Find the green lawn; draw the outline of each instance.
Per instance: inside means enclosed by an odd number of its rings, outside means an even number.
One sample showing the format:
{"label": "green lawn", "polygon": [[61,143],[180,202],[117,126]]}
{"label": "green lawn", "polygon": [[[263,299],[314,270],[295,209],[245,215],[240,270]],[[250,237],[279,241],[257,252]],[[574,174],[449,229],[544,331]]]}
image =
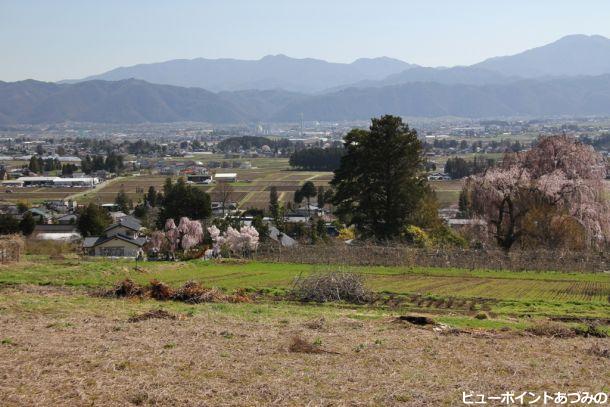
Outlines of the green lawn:
{"label": "green lawn", "polygon": [[[296,277],[319,271],[339,270],[358,272],[366,275],[367,285],[376,292],[389,296],[407,296],[412,306],[445,313],[449,310],[484,309],[503,315],[536,315],[610,318],[610,275],[602,273],[523,272],[443,268],[403,267],[356,267],[248,262],[209,262],[201,261],[179,262],[142,262],[140,270],[134,271],[134,261],[80,260],[76,259],[56,260],[31,256],[25,262],[0,268],[0,285],[13,284],[28,284],[62,286],[79,286],[89,288],[108,287],[126,277],[144,284],[153,279],[157,279],[176,287],[189,280],[197,280],[208,286],[212,286],[231,291],[237,288],[262,290],[283,291],[290,288]],[[419,297],[414,304],[413,297]]]}

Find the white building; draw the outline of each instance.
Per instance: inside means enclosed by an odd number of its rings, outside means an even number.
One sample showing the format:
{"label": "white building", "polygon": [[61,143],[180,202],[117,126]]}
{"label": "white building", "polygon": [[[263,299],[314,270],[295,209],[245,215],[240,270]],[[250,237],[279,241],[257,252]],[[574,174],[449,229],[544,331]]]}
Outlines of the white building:
{"label": "white building", "polygon": [[214,175],[214,179],[218,182],[237,182],[237,173],[217,173]]}
{"label": "white building", "polygon": [[22,187],[38,186],[57,187],[93,187],[99,183],[99,179],[94,177],[72,178],[50,177],[37,176],[33,177],[20,177],[15,180],[8,181],[4,181],[3,184],[8,185]]}

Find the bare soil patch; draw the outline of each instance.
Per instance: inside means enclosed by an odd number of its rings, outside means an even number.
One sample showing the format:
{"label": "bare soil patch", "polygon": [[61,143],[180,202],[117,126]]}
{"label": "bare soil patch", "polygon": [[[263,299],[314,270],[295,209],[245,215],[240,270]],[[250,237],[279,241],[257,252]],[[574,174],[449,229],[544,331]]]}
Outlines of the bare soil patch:
{"label": "bare soil patch", "polygon": [[129,318],[128,321],[133,323],[147,320],[152,319],[165,319],[174,320],[178,319],[178,316],[171,313],[161,309],[156,310],[152,310]]}

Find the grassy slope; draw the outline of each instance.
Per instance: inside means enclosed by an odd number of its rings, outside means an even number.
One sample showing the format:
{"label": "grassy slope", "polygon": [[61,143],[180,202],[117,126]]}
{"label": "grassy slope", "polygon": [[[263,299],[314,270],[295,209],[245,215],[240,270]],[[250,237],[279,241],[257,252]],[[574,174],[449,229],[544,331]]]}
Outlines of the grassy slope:
{"label": "grassy slope", "polygon": [[[420,294],[427,300],[418,302],[417,307],[444,314],[450,311],[463,312],[468,306],[464,301],[473,299],[476,310],[485,304],[486,309],[500,315],[538,315],[610,318],[608,299],[610,295],[610,275],[597,273],[521,272],[440,268],[311,266],[304,264],[253,263],[216,263],[197,261],[172,263],[162,262],[151,262],[139,263],[146,271],[134,271],[134,261],[106,261],[52,260],[30,257],[29,261],[0,268],[0,284],[30,284],[59,286],[108,287],[117,281],[128,277],[140,283],[145,283],[155,278],[172,285],[177,286],[189,280],[198,280],[208,286],[213,286],[229,290],[240,288],[283,290],[289,288],[296,277],[317,271],[340,270],[360,272],[367,275],[367,284],[376,292],[401,295]],[[450,299],[460,299],[461,305],[452,307]]]}

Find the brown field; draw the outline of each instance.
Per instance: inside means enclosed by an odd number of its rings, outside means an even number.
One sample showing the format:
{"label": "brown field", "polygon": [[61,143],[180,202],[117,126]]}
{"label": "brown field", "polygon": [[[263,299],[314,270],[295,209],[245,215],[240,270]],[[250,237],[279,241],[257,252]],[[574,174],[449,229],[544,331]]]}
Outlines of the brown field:
{"label": "brown field", "polygon": [[[110,180],[92,190],[86,192],[78,197],[78,202],[88,202],[113,203],[118,192],[123,189],[135,203],[141,200],[150,186],[154,186],[157,190],[161,190],[167,176],[156,176],[146,175],[144,176],[137,176],[121,177]],[[141,189],[143,193],[137,193],[137,189]]]}
{"label": "brown field", "polygon": [[[460,405],[463,390],[497,396],[504,392],[608,391],[610,379],[610,360],[605,353],[610,345],[609,339],[537,337],[523,332],[469,329],[454,334],[394,321],[397,314],[368,312],[363,308],[308,306],[285,304],[212,304],[190,305],[139,300],[96,299],[80,290],[56,287],[17,286],[0,288],[0,391],[3,405],[160,405],[164,406],[219,405],[395,405],[422,406]],[[175,315],[177,319],[152,319],[129,323],[129,318],[160,307]],[[301,353],[290,347],[294,336],[316,345],[323,353]]]}
{"label": "brown field", "polygon": [[[221,155],[210,156],[196,157],[197,161],[250,161],[255,168],[248,169],[234,168],[216,169],[212,172],[234,172],[238,174],[238,182],[233,185],[235,193],[230,200],[237,201],[242,208],[267,208],[269,190],[271,186],[275,186],[280,193],[280,200],[286,203],[293,199],[293,192],[307,181],[312,181],[316,186],[323,186],[327,187],[333,176],[333,172],[297,171],[290,170],[287,158],[224,159]],[[143,174],[138,176],[126,176],[111,180],[93,189],[67,188],[10,188],[13,193],[5,193],[6,188],[0,185],[0,200],[11,202],[26,201],[32,203],[38,203],[48,199],[64,199],[72,197],[81,203],[93,202],[104,203],[112,203],[122,187],[134,202],[139,202],[143,197],[143,193],[138,191],[146,192],[150,186],[161,189],[167,177],[163,175],[149,175]],[[436,181],[431,183],[437,194],[442,207],[450,206],[457,203],[462,181]],[[214,193],[214,186],[201,186],[204,190],[211,192],[213,200],[219,199]],[[174,161],[182,161],[185,159],[177,159]]]}
{"label": "brown field", "polygon": [[[233,184],[234,192],[231,196],[231,200],[239,202],[241,208],[267,208],[270,186],[276,186],[279,192],[287,192],[280,195],[280,199],[285,202],[292,200],[293,192],[306,181],[310,180],[317,186],[327,186],[332,177],[332,173],[328,173],[267,169],[257,170],[223,169],[218,172],[237,172],[239,182]],[[81,195],[78,200],[86,202],[92,201],[107,203],[113,202],[118,192],[123,188],[135,203],[143,198],[143,193],[136,193],[137,188],[145,192],[151,185],[160,190],[168,176],[156,175],[142,175],[140,176],[122,177]],[[215,186],[198,186],[210,193],[213,200],[219,199],[215,192]]]}
{"label": "brown field", "polygon": [[[0,186],[0,200],[8,202],[27,202],[33,204],[48,200],[54,200],[67,199],[70,195],[81,193],[90,189],[88,188],[35,188],[37,187],[20,188]],[[11,190],[10,194],[7,190]]]}

